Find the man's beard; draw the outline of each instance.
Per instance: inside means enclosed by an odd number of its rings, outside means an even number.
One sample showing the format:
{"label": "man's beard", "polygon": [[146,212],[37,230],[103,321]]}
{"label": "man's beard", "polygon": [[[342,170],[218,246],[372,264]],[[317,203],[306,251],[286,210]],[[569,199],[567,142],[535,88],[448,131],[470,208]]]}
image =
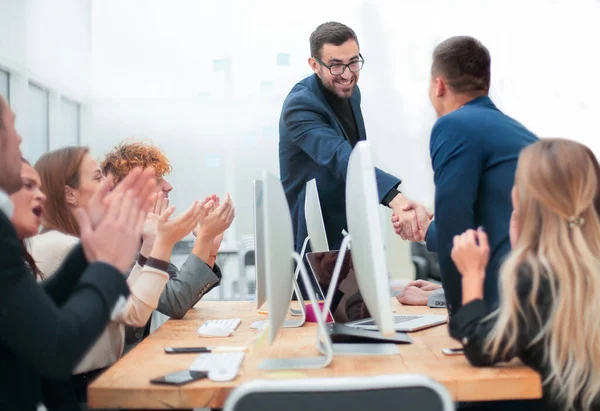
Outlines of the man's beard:
{"label": "man's beard", "polygon": [[327,90],[328,90],[339,98],[342,99],[350,99],[356,87],[357,83],[357,79],[354,77],[351,79],[353,80],[352,85],[350,91],[345,93],[342,95],[340,95],[340,91],[335,88],[335,84],[336,84],[335,80],[332,80],[330,84],[323,82],[323,84]]}

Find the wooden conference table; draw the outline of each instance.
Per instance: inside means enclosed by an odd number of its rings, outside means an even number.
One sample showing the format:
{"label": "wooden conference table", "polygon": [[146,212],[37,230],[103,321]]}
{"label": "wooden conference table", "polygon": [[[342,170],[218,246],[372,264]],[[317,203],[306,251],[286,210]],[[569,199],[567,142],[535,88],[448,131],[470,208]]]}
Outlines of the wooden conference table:
{"label": "wooden conference table", "polygon": [[[459,347],[458,343],[449,337],[446,324],[411,334],[412,344],[400,346],[400,355],[388,356],[337,356],[326,369],[287,371],[264,371],[257,368],[263,358],[314,356],[318,354],[316,343],[316,324],[308,323],[300,328],[282,330],[273,345],[269,347],[267,338],[256,339],[260,331],[248,328],[252,322],[263,319],[252,301],[220,302],[201,301],[181,320],[169,320],[108,370],[89,387],[88,398],[90,408],[170,409],[177,408],[222,408],[229,393],[237,386],[247,381],[259,379],[365,376],[405,373],[425,374],[446,386],[456,401],[473,401],[541,398],[541,379],[538,374],[518,361],[490,368],[472,368],[463,356],[444,356],[440,350],[445,347]],[[223,346],[250,346],[237,378],[229,382],[219,383],[204,379],[178,387],[149,384],[149,379],[188,368],[198,354],[164,354],[164,347]],[[196,329],[207,319],[220,319],[241,317],[242,323],[233,335],[227,338],[199,338]],[[431,313],[439,314],[440,310],[418,307],[402,306],[393,299],[394,307],[398,314]]]}

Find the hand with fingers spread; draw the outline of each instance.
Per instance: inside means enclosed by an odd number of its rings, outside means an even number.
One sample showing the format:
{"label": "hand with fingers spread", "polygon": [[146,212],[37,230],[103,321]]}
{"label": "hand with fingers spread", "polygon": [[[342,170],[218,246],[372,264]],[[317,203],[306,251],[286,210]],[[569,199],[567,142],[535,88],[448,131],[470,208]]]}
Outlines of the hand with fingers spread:
{"label": "hand with fingers spread", "polygon": [[399,195],[389,204],[393,211],[392,219],[392,223],[397,234],[401,236],[403,240],[417,241],[424,241],[428,228],[433,216],[425,207],[418,203],[409,200]]}
{"label": "hand with fingers spread", "polygon": [[204,204],[202,216],[199,224],[195,232],[196,238],[192,251],[194,255],[206,263],[209,267],[213,267],[216,260],[216,254],[223,238],[222,234],[231,224],[235,216],[235,210],[231,199],[228,193],[222,204],[216,195],[209,196],[201,203]]}
{"label": "hand with fingers spread", "polygon": [[153,194],[154,204],[151,209],[148,213],[144,225],[142,236],[144,241],[149,240],[153,242],[156,237],[160,218],[169,206],[169,199],[165,197],[165,193],[161,192]]}
{"label": "hand with fingers spread", "polygon": [[483,287],[485,276],[485,272],[489,258],[489,254],[490,250],[487,235],[481,227],[476,231],[471,229],[460,235],[454,237],[451,257],[462,276],[463,300],[463,305],[475,299],[483,298]]}
{"label": "hand with fingers spread", "polygon": [[171,220],[169,220],[175,209],[175,206],[169,206],[160,216],[158,222],[157,233],[155,243],[151,255],[152,257],[168,261],[173,247],[179,241],[189,234],[198,223],[202,214],[202,206],[195,200],[185,213]]}
{"label": "hand with fingers spread", "polygon": [[151,166],[143,170],[139,167],[137,167],[128,174],[126,178],[114,187],[111,192],[112,182],[108,178],[104,180],[100,186],[89,200],[87,210],[92,227],[98,226],[109,208],[112,199],[120,194],[122,195],[131,190],[133,198],[137,198],[141,208],[145,213],[149,212],[154,204],[153,195],[156,185],[155,171]]}
{"label": "hand with fingers spread", "polygon": [[156,238],[160,216],[165,213],[169,206],[169,201],[163,192],[162,192],[152,194],[153,205],[147,214],[142,233],[142,247],[139,253],[146,258],[151,252]]}
{"label": "hand with fingers spread", "polygon": [[229,193],[220,205],[218,199],[214,204],[216,208],[203,216],[200,222],[200,225],[197,231],[197,236],[212,240],[218,235],[222,233],[229,228],[235,216],[235,209]]}
{"label": "hand with fingers spread", "polygon": [[208,215],[212,212],[220,205],[220,201],[219,197],[214,194],[213,195],[207,196],[201,203],[202,210],[202,214],[199,222],[192,232],[195,237],[198,237],[199,232],[201,223],[203,222]]}
{"label": "hand with fingers spread", "polygon": [[141,235],[146,214],[141,203],[133,190],[128,190],[124,193],[119,192],[111,196],[106,210],[98,223],[94,226],[85,210],[78,208],[75,212],[75,216],[79,225],[82,246],[87,259],[91,262],[98,261],[107,263],[113,266],[123,273],[127,272],[138,250]]}

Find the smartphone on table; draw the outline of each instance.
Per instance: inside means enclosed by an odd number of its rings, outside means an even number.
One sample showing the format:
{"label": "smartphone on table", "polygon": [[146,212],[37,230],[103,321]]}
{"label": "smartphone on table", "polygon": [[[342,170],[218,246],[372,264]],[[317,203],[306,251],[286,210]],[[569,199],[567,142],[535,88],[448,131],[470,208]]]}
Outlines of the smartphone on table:
{"label": "smartphone on table", "polygon": [[170,354],[175,354],[182,353],[180,354],[193,353],[209,353],[213,350],[209,347],[165,347],[164,349],[165,353]]}
{"label": "smartphone on table", "polygon": [[190,382],[208,377],[208,373],[204,371],[200,371],[182,370],[149,380],[152,384],[175,385],[182,385]]}
{"label": "smartphone on table", "polygon": [[442,351],[443,354],[449,356],[464,355],[464,351],[463,348],[443,348]]}

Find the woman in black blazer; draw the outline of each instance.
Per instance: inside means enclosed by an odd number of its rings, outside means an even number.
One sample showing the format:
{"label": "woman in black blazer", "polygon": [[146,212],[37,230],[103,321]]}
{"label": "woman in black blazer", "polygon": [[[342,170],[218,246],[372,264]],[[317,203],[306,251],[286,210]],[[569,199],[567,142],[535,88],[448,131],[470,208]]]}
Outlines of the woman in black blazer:
{"label": "woman in black blazer", "polygon": [[451,335],[462,343],[468,360],[475,366],[487,366],[517,357],[542,375],[544,397],[540,404],[529,404],[529,409],[560,410],[600,410],[600,324],[598,317],[600,306],[600,222],[596,207],[599,194],[600,175],[597,161],[590,149],[573,141],[558,139],[544,139],[524,149],[520,156],[512,195],[514,208],[510,226],[511,253],[503,264],[499,277],[501,296],[498,309],[492,311],[483,300],[483,283],[490,249],[485,232],[470,230],[454,239],[452,258],[462,276],[462,306],[450,320]]}
{"label": "woman in black blazer", "polygon": [[[138,170],[110,194],[108,183],[101,187],[94,199],[96,206],[91,214],[80,213],[77,217],[82,228],[81,243],[71,252],[62,266],[51,279],[39,286],[26,262],[21,240],[9,218],[11,207],[6,201],[0,213],[0,364],[0,410],[35,410],[42,401],[41,379],[45,378],[53,380],[69,380],[75,366],[100,334],[129,293],[124,274],[134,259],[151,193],[155,185],[154,170],[148,169],[143,172]],[[39,217],[41,199],[34,209],[29,206],[28,211]],[[17,201],[15,213],[23,213],[22,204]],[[0,195],[7,196],[1,186]],[[30,190],[26,183],[23,189]]]}

